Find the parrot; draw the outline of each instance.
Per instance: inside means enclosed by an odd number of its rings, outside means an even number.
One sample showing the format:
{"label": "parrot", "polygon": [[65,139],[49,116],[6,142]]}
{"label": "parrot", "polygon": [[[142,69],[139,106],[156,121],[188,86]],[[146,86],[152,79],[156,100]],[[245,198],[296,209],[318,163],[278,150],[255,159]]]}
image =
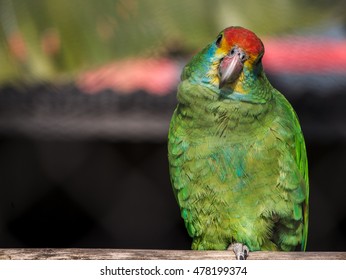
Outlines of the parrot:
{"label": "parrot", "polygon": [[170,180],[187,232],[192,239],[191,250],[229,250],[234,252],[236,260],[246,260],[252,251],[281,251],[306,250],[308,227],[308,215],[309,187],[307,154],[304,138],[297,115],[290,103],[268,80],[263,69],[264,46],[261,40],[254,32],[239,26],[232,26],[221,31],[215,39],[188,62],[183,69],[177,91],[177,106],[174,111],[170,122],[168,134],[168,156]]}

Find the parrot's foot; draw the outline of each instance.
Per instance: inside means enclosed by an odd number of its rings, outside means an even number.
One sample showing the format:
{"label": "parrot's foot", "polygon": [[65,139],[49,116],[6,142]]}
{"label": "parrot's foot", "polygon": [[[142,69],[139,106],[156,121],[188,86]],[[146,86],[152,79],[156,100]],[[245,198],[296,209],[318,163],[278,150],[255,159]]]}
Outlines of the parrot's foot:
{"label": "parrot's foot", "polygon": [[242,244],[243,243],[231,243],[227,249],[228,250],[232,250],[235,254],[237,260],[246,260],[249,254],[249,250],[247,246]]}

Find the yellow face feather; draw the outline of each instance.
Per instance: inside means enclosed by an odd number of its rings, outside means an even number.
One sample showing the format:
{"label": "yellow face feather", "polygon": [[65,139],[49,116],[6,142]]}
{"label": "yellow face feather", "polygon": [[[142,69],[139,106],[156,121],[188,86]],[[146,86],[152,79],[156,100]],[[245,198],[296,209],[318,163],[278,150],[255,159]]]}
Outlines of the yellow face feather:
{"label": "yellow face feather", "polygon": [[242,85],[244,83],[242,83],[244,79],[244,73],[242,72],[237,80],[232,84],[230,86],[234,92],[240,93],[243,94],[247,94],[247,93],[244,89]]}
{"label": "yellow face feather", "polygon": [[[228,54],[230,48],[226,40],[225,41],[223,36],[222,38],[219,46],[216,50],[215,53],[215,57],[220,58],[220,59],[214,60],[210,66],[210,70],[207,73],[207,75],[210,79],[210,83],[211,83],[216,86],[218,86],[220,82],[219,75],[218,75],[220,63],[221,59]],[[220,33],[220,35],[222,34],[224,33]]]}

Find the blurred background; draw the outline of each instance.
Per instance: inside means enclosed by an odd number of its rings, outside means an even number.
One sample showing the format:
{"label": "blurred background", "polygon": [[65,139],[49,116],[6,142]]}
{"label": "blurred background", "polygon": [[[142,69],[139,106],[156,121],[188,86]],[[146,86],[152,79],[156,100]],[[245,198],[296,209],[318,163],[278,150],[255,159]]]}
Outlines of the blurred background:
{"label": "blurred background", "polygon": [[240,25],[252,30],[261,37],[265,45],[264,68],[272,84],[288,98],[298,113],[306,140],[310,172],[310,221],[308,251],[346,251],[346,1],[316,0],[267,1],[245,0],[222,1],[192,0],[59,0],[0,0],[0,247],[81,247],[189,249],[191,241],[187,234],[170,186],[166,144],[169,121],[176,104],[176,90],[181,69],[191,56],[213,40],[223,28],[233,25]]}

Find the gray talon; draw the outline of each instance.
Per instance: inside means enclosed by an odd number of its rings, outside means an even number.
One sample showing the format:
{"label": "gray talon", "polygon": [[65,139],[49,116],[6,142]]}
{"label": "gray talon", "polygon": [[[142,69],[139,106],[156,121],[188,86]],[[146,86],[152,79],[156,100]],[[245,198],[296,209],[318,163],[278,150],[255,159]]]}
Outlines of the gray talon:
{"label": "gray talon", "polygon": [[239,260],[246,260],[249,254],[249,250],[247,246],[242,244],[243,243],[232,243],[228,248],[228,250],[232,250],[235,254],[236,259]]}

